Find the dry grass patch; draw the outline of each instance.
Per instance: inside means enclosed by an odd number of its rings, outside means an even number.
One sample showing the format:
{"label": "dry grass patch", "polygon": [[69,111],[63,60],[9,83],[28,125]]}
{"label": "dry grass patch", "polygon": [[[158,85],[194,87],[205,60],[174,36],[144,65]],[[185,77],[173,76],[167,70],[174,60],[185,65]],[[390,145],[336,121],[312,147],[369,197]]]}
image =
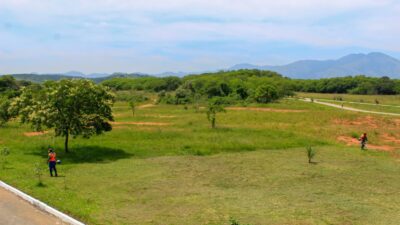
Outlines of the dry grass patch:
{"label": "dry grass patch", "polygon": [[112,125],[131,125],[148,126],[168,126],[172,125],[172,123],[156,122],[111,122]]}
{"label": "dry grass patch", "polygon": [[25,132],[24,135],[28,137],[39,136],[40,136],[44,135],[48,133],[48,131],[44,131],[42,132]]}

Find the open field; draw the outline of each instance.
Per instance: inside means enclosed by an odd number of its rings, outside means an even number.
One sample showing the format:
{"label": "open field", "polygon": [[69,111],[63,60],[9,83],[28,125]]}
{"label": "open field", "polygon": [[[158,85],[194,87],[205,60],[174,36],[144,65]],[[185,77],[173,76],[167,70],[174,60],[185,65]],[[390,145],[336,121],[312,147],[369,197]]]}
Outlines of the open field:
{"label": "open field", "polygon": [[[71,154],[62,153],[63,139],[53,138],[52,131],[43,134],[31,133],[30,128],[13,122],[0,129],[0,146],[8,146],[12,150],[4,169],[0,168],[0,178],[49,204],[90,224],[228,224],[230,216],[245,224],[397,224],[400,219],[400,158],[400,119],[394,117],[356,113],[300,101],[283,100],[278,103],[263,105],[269,109],[259,109],[260,105],[245,107],[237,106],[217,115],[217,129],[211,130],[204,112],[195,112],[190,105],[186,111],[183,106],[145,104],[137,110],[133,118],[127,103],[119,102],[114,107],[115,121],[112,132],[89,139],[71,139]],[[48,145],[54,146],[62,163],[58,167],[60,178],[51,178],[47,176],[46,149]],[[359,151],[355,138],[363,132],[368,132],[370,141],[370,151]],[[39,187],[33,171],[36,161],[43,165],[45,187]],[[313,146],[317,151],[316,164],[307,164],[305,146]],[[393,104],[394,100],[382,100],[382,103]]]}

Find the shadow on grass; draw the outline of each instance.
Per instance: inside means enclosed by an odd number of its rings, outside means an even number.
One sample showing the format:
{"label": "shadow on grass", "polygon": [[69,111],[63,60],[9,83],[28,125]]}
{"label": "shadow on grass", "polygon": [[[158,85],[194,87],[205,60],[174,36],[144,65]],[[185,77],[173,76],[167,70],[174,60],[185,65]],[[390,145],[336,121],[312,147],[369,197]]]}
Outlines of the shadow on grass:
{"label": "shadow on grass", "polygon": [[[81,147],[72,148],[69,153],[65,153],[63,150],[57,151],[57,157],[62,163],[60,164],[66,164],[87,163],[106,163],[132,157],[134,156],[134,154],[128,153],[120,149],[109,148],[105,147],[97,146],[79,146]],[[43,157],[43,158],[47,158],[47,151],[42,150],[39,152],[34,152],[33,155],[39,155]]]}

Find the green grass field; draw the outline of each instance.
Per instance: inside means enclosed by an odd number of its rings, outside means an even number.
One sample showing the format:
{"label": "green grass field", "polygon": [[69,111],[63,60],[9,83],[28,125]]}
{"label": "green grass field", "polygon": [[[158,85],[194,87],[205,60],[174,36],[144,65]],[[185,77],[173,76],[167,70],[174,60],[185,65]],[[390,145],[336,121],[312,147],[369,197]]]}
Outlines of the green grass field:
{"label": "green grass field", "polygon": [[[118,102],[113,110],[117,122],[113,125],[113,131],[90,139],[72,139],[70,143],[72,152],[65,155],[62,150],[63,138],[54,138],[51,131],[44,135],[26,137],[23,133],[32,131],[27,127],[13,122],[0,129],[0,146],[7,146],[11,151],[4,168],[0,167],[0,179],[89,224],[228,224],[231,217],[244,224],[397,224],[400,219],[400,163],[398,155],[399,143],[385,137],[389,136],[399,140],[400,121],[394,117],[356,113],[309,103],[292,100],[283,100],[278,103],[263,105],[269,110],[259,110],[253,106],[247,108],[231,109],[217,115],[217,129],[211,129],[204,112],[195,112],[190,105],[187,110],[182,106],[159,105],[137,109],[135,117],[132,116],[127,103]],[[338,137],[353,137],[368,131],[371,145],[380,146],[390,146],[393,150],[387,152],[374,150],[360,151],[357,146],[349,146]],[[54,146],[63,163],[58,166],[60,177],[50,178],[47,172],[46,157],[48,144]],[[42,164],[44,187],[39,187],[34,171],[37,161]],[[314,164],[307,164],[306,146],[313,146],[317,152]]]}

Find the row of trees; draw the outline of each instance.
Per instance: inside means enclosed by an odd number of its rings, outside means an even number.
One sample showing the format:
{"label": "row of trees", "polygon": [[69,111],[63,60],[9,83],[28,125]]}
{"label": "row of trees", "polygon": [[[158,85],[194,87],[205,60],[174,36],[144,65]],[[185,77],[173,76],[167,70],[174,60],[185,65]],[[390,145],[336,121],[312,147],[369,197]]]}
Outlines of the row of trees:
{"label": "row of trees", "polygon": [[228,102],[235,102],[240,101],[266,103],[270,102],[285,96],[291,95],[295,92],[336,93],[365,94],[400,94],[400,80],[392,79],[385,77],[380,78],[361,76],[320,79],[318,80],[308,80],[290,79],[282,76],[274,72],[254,70],[239,70],[237,71],[223,71],[198,75],[192,75],[181,78],[175,77],[155,78],[157,77],[131,78],[133,79],[120,78],[108,80],[102,83],[104,85],[116,90],[139,90],[150,91],[159,93],[160,101],[172,104],[180,104],[195,103],[200,100],[209,99],[216,97],[222,97]]}
{"label": "row of trees", "polygon": [[159,92],[159,101],[168,104],[184,104],[195,103],[216,97],[223,98],[226,104],[234,103],[239,101],[265,103],[271,102],[285,96],[292,95],[294,89],[290,79],[283,77],[275,72],[254,70],[241,70],[237,71],[223,71],[215,73],[208,73],[200,75],[193,75],[182,78],[172,77],[159,78],[151,77],[131,79],[114,79],[103,82],[102,84],[116,90],[143,90]]}
{"label": "row of trees", "polygon": [[303,92],[326,93],[339,93],[362,94],[380,94],[385,95],[400,94],[400,80],[391,79],[388,77],[381,77],[381,78],[361,76],[357,76],[353,77],[349,76],[348,77],[332,78],[323,79],[315,80],[295,80],[293,81],[295,89],[293,90]]}

